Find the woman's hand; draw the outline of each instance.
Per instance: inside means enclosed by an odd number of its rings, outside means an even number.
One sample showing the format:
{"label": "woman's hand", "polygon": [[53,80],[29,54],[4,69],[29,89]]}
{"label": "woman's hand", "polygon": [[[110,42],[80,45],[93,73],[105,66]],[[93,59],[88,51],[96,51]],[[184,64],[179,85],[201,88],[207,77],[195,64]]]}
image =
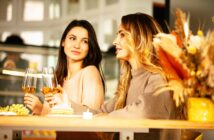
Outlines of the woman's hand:
{"label": "woman's hand", "polygon": [[49,93],[51,94],[46,94],[45,97],[45,101],[49,103],[50,107],[57,105],[63,104],[64,100],[63,102],[63,95],[60,93],[55,94]]}
{"label": "woman's hand", "polygon": [[30,94],[26,93],[24,97],[24,103],[26,106],[32,110],[32,114],[35,115],[40,115],[40,114],[42,110],[43,106],[41,102],[38,97],[32,94]]}
{"label": "woman's hand", "polygon": [[46,98],[44,98],[46,102],[48,102],[50,104],[52,100],[53,102],[54,97],[52,93],[48,93],[50,94],[45,94],[44,97]]}

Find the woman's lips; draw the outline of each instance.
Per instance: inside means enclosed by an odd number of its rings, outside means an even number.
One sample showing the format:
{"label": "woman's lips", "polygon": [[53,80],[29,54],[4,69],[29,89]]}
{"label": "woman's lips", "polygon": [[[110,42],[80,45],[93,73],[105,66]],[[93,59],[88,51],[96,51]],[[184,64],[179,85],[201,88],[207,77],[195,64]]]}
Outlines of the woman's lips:
{"label": "woman's lips", "polygon": [[70,51],[73,53],[71,54],[78,55],[81,53],[79,51]]}
{"label": "woman's lips", "polygon": [[116,54],[121,50],[123,49],[120,48],[116,48]]}

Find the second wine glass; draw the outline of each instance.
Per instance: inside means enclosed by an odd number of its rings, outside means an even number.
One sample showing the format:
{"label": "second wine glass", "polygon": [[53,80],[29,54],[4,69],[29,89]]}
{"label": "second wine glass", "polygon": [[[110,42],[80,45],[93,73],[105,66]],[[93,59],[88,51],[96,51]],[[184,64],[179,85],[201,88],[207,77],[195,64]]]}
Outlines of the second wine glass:
{"label": "second wine glass", "polygon": [[[58,90],[58,83],[55,72],[53,67],[44,67],[42,71],[42,75],[43,83],[42,92],[44,95],[49,94],[55,95],[53,94],[58,93],[59,93]],[[54,96],[52,100],[48,100],[48,101],[50,105],[50,107],[54,107],[52,106],[54,105],[49,102],[54,100]]]}

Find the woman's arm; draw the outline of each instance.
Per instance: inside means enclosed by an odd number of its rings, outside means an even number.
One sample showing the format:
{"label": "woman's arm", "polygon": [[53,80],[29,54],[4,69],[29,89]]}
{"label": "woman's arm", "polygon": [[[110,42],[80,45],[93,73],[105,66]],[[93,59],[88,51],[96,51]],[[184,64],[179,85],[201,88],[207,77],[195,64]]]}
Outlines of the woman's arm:
{"label": "woman's arm", "polygon": [[161,75],[151,75],[148,79],[147,84],[144,91],[142,91],[142,94],[138,97],[136,101],[122,109],[117,110],[110,113],[109,115],[118,117],[137,118],[141,118],[160,119],[169,119],[175,110],[173,101],[172,100],[170,93],[167,91],[158,95],[154,95],[155,90],[161,85],[165,83],[165,81],[159,76]]}
{"label": "woman's arm", "polygon": [[82,104],[90,107],[91,108],[96,110],[100,108],[104,101],[104,88],[102,82],[101,77],[99,73],[99,72],[95,66],[89,66],[84,70],[83,77],[83,87]]}
{"label": "woman's arm", "polygon": [[115,97],[109,100],[105,103],[101,105],[101,108],[97,109],[93,109],[86,105],[81,105],[76,103],[72,101],[70,103],[72,108],[74,109],[75,113],[80,114],[83,112],[87,111],[88,110],[94,114],[103,113],[109,113],[113,111],[114,110],[114,106],[116,99]]}

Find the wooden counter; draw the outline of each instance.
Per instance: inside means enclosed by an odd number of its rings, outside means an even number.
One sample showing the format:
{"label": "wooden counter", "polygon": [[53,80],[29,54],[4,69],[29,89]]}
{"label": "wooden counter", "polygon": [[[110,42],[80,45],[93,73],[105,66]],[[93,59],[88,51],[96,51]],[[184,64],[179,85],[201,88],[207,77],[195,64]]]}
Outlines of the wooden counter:
{"label": "wooden counter", "polygon": [[214,131],[214,122],[196,122],[177,120],[161,120],[139,119],[134,119],[114,118],[105,116],[93,117],[93,119],[89,120],[85,120],[80,117],[52,117],[30,116],[0,116],[0,128],[15,128],[19,130],[24,129],[49,129],[62,130],[69,131],[74,130],[89,131],[111,131],[132,130],[139,131],[139,132],[144,128],[157,128],[186,129],[213,129]]}
{"label": "wooden counter", "polygon": [[41,130],[45,130],[68,131],[89,131],[116,132],[120,132],[121,134],[125,134],[124,137],[129,136],[132,138],[134,132],[145,132],[145,133],[149,131],[149,128],[156,128],[160,129],[164,128],[173,129],[191,129],[210,130],[214,130],[214,122],[192,122],[188,121],[170,120],[161,120],[139,119],[131,119],[117,118],[113,118],[105,116],[96,116],[92,118],[94,119],[89,120],[85,120],[80,117],[51,117],[31,116],[0,116],[0,130],[32,130],[36,129]]}

